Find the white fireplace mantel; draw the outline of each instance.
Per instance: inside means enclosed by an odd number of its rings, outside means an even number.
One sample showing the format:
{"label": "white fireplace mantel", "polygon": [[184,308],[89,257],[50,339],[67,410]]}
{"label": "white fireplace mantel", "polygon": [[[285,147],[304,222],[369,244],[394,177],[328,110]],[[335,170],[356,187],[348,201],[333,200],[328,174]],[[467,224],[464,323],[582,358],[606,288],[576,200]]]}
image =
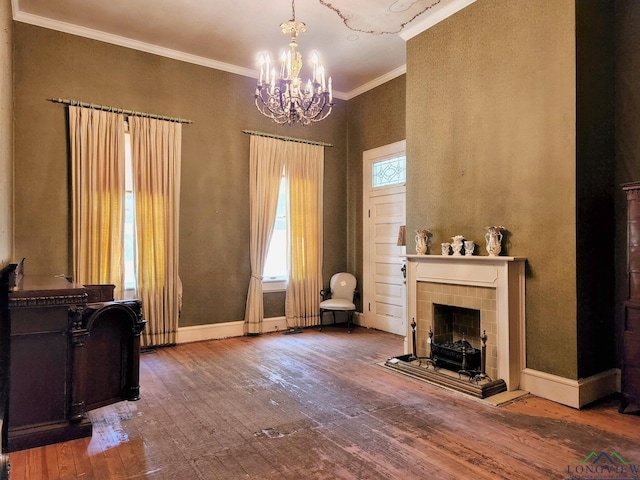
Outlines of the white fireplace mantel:
{"label": "white fireplace mantel", "polygon": [[[411,324],[413,320],[417,320],[417,290],[418,282],[427,282],[454,285],[496,288],[496,314],[498,333],[496,342],[497,352],[497,369],[498,377],[504,380],[509,391],[516,390],[520,387],[521,373],[526,364],[525,357],[525,257],[490,256],[407,255],[407,323],[408,327],[407,338],[412,338]],[[407,351],[411,342],[405,342]]]}

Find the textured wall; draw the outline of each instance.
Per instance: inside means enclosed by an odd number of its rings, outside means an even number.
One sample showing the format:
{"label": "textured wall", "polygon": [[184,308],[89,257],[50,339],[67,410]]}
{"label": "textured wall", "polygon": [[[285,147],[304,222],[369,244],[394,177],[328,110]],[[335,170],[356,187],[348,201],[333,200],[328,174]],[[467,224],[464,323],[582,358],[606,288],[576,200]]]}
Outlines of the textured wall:
{"label": "textured wall", "polygon": [[192,119],[194,123],[183,127],[180,253],[180,273],[184,288],[182,326],[242,320],[244,315],[249,273],[249,210],[248,199],[249,137],[241,132],[243,128],[334,143],[334,147],[325,149],[325,276],[327,280],[334,269],[345,268],[346,234],[346,104],[339,101],[331,117],[320,124],[309,127],[284,128],[271,123],[257,112],[253,103],[253,79],[20,23],[15,23],[16,203],[16,254],[27,258],[27,271],[36,274],[71,273],[68,149],[66,108],[45,100],[51,97],[69,98],[139,111]]}
{"label": "textured wall", "polygon": [[[348,101],[348,247],[348,270],[356,275],[358,282],[362,284],[363,262],[362,212],[363,192],[363,152],[375,148],[400,141],[405,139],[405,119],[406,77],[402,75]],[[357,308],[362,311],[360,303],[363,296],[359,296]]]}
{"label": "textured wall", "polygon": [[577,378],[576,282],[576,169],[575,12],[573,0],[538,1],[534,0],[494,0],[478,2],[407,42],[407,148],[408,152],[407,229],[428,228],[434,233],[433,241],[436,245],[459,233],[483,246],[484,225],[504,225],[508,230],[505,254],[527,256],[526,342],[528,367],[570,378]]}
{"label": "textured wall", "polygon": [[13,86],[12,49],[13,45],[11,7],[10,2],[3,2],[0,6],[0,268],[11,261],[16,260],[12,257],[13,233]]}

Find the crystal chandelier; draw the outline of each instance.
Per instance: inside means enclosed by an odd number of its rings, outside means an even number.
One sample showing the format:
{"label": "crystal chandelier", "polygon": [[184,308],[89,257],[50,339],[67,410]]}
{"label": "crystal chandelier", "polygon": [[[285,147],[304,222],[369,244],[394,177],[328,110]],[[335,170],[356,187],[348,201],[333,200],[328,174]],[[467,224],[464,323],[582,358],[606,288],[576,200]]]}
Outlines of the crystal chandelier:
{"label": "crystal chandelier", "polygon": [[296,22],[295,15],[295,0],[292,0],[292,20],[281,24],[281,33],[291,35],[288,52],[282,54],[278,71],[272,66],[269,55],[261,54],[259,59],[260,73],[255,93],[255,105],[261,113],[280,125],[292,125],[296,123],[306,125],[323,120],[330,114],[333,106],[332,87],[331,76],[326,83],[324,67],[319,62],[318,55],[314,52],[312,57],[313,67],[313,76],[304,86],[299,76],[302,65],[302,56],[297,50],[297,36],[307,30],[303,22]]}

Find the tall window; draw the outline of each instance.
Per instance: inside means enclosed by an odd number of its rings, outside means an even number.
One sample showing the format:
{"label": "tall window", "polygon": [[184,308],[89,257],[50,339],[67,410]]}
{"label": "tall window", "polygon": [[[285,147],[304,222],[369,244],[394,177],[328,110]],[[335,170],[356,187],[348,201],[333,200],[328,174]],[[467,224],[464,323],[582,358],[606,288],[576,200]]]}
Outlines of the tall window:
{"label": "tall window", "polygon": [[131,152],[131,141],[127,126],[125,125],[125,207],[124,230],[124,276],[125,298],[135,295],[136,283],[136,274],[135,270],[136,258],[135,214],[135,201],[133,189],[132,161]]}
{"label": "tall window", "polygon": [[146,117],[132,116],[128,118],[129,130],[127,135],[123,114],[69,105],[69,123],[72,172],[73,228],[73,281],[82,284],[111,283],[115,285],[114,297],[120,299],[132,293],[142,301],[144,317],[147,321],[142,340],[144,346],[175,344],[182,291],[179,276],[178,240],[182,125],[178,123]]}
{"label": "tall window", "polygon": [[285,290],[288,275],[287,250],[287,199],[286,182],[283,176],[280,184],[276,216],[273,232],[269,246],[264,268],[263,277],[263,291]]}

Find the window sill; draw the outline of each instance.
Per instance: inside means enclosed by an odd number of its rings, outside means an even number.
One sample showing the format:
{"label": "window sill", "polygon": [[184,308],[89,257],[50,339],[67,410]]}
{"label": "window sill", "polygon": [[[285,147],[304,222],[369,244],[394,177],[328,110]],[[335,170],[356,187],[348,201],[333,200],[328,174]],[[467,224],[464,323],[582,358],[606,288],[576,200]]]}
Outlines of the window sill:
{"label": "window sill", "polygon": [[263,289],[263,293],[272,292],[277,292],[286,291],[287,285],[287,280],[263,280],[262,285]]}

